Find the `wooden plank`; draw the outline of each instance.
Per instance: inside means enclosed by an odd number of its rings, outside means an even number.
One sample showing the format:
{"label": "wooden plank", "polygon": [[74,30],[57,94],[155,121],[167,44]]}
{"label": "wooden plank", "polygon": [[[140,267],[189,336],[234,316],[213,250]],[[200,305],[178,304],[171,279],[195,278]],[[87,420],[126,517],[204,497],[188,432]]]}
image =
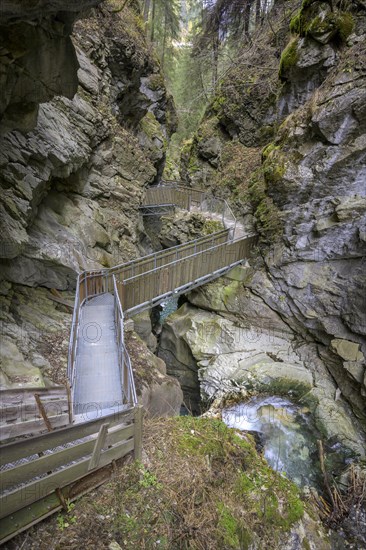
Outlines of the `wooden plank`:
{"label": "wooden plank", "polygon": [[[61,466],[91,454],[96,442],[96,433],[88,441],[74,445],[55,452],[50,455],[44,455],[28,462],[26,464],[18,465],[10,469],[3,471],[0,478],[0,491],[9,490],[12,486],[27,482],[34,477],[40,476]],[[111,430],[107,435],[104,445],[109,446],[130,438],[134,435],[134,423],[127,426],[117,427]]]}
{"label": "wooden plank", "polygon": [[[61,488],[79,479],[88,473],[89,457],[60,471],[53,473],[45,478],[31,482],[20,489],[15,490],[5,495],[0,498],[0,518],[5,517],[24,507],[29,505],[52,493],[57,488]],[[101,454],[99,466],[102,467],[124,456],[134,448],[134,440],[130,439],[112,447]]]}
{"label": "wooden plank", "polygon": [[108,422],[112,426],[123,423],[127,423],[133,420],[134,414],[133,408],[132,408],[81,424],[77,424],[63,428],[53,432],[23,440],[18,442],[8,444],[0,447],[0,466],[20,459],[58,446],[93,434],[97,432],[102,424]]}
{"label": "wooden plank", "polygon": [[137,406],[135,409],[135,415],[134,428],[135,426],[134,435],[134,454],[135,460],[140,460],[141,462],[142,456],[142,436],[143,430],[142,426],[143,418],[143,410],[142,406]]}
{"label": "wooden plank", "polygon": [[15,401],[22,400],[33,400],[34,393],[36,392],[43,396],[46,395],[51,399],[65,396],[66,392],[66,388],[62,386],[56,386],[47,388],[37,387],[33,387],[21,388],[2,390],[0,392],[0,400],[2,405],[12,403],[14,399]]}
{"label": "wooden plank", "polygon": [[[41,432],[46,430],[45,424],[43,419],[39,420],[28,421],[19,423],[8,424],[0,426],[0,439],[1,443],[5,442],[7,439],[19,437],[23,435],[27,435]],[[60,428],[69,425],[69,417],[68,413],[59,415],[49,418],[52,428]],[[0,445],[1,455],[3,449]],[[1,456],[0,463],[2,459]]]}
{"label": "wooden plank", "polygon": [[[109,274],[117,274],[121,276],[121,278],[128,278],[133,275],[132,270],[137,268],[137,266],[144,266],[146,261],[146,265],[150,262],[153,269],[154,260],[154,256],[158,262],[161,258],[161,265],[168,263],[168,258],[175,254],[175,250],[178,249],[180,253],[186,256],[189,255],[188,251],[195,245],[191,243],[186,243],[173,248],[174,250],[167,249],[153,254],[153,255],[146,256],[116,267],[109,270]],[[197,245],[201,243],[206,248],[211,246],[213,235],[215,239],[222,239],[226,243],[229,230],[225,229],[209,236],[202,237],[196,240]],[[183,251],[187,251],[185,255]],[[147,271],[148,269],[143,270]],[[137,274],[136,270],[135,274]]]}
{"label": "wooden plank", "polygon": [[[51,515],[63,508],[54,492],[52,494],[22,509],[7,517],[0,520],[0,544],[3,544],[18,534],[36,524]],[[63,494],[67,500],[73,501],[93,490],[110,479],[113,473],[112,464],[106,466],[88,474],[81,479],[63,488]]]}
{"label": "wooden plank", "polygon": [[[17,419],[20,421],[25,421],[27,420],[41,418],[41,414],[33,397],[33,402],[25,401],[21,401],[3,406],[0,410],[0,417],[2,423],[10,422],[13,419]],[[67,398],[61,397],[63,398],[49,399],[43,399],[43,405],[48,416],[54,416],[67,411],[68,407]]]}
{"label": "wooden plank", "polygon": [[106,423],[101,426],[94,446],[92,455],[90,461],[88,465],[88,470],[92,470],[98,467],[103,446],[104,446],[108,431],[109,425],[110,424]]}
{"label": "wooden plank", "polygon": [[62,508],[55,492],[47,497],[34,503],[29,507],[24,508],[0,520],[0,544],[3,544],[19,533],[51,515]]}

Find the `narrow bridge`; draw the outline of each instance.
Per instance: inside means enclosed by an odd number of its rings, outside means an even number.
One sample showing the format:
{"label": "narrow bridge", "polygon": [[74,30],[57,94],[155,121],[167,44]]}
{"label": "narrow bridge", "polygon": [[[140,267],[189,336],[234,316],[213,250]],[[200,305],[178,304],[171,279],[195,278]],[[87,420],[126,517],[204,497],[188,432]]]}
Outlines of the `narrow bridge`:
{"label": "narrow bridge", "polygon": [[212,219],[222,221],[222,230],[201,238],[101,271],[86,271],[78,276],[75,305],[70,343],[68,373],[72,394],[73,409],[76,421],[81,421],[86,417],[100,416],[137,404],[130,359],[124,345],[123,322],[125,318],[157,305],[171,296],[181,294],[221,276],[243,261],[248,256],[255,237],[245,235],[226,201],[212,197],[203,191],[178,185],[162,185],[148,189],[141,209],[144,216],[165,213],[167,206],[184,209],[193,212],[201,212]]}
{"label": "narrow bridge", "polygon": [[[143,215],[161,214],[178,207],[194,212],[199,211],[210,218],[222,221],[222,229],[208,236],[134,260],[110,269],[83,272],[78,276],[68,358],[69,399],[64,395],[59,398],[60,388],[54,388],[47,398],[35,388],[28,390],[26,408],[36,411],[34,419],[22,423],[20,432],[18,424],[7,424],[5,431],[9,437],[26,433],[34,436],[1,446],[0,463],[0,545],[21,531],[63,508],[67,510],[67,503],[104,482],[112,475],[114,464],[132,450],[136,459],[141,459],[142,431],[142,409],[138,406],[130,358],[124,344],[124,319],[138,312],[158,304],[170,296],[181,294],[218,277],[242,262],[248,256],[255,237],[246,235],[226,202],[209,196],[202,191],[179,186],[166,185],[148,189],[141,209]],[[18,396],[8,396],[9,406],[3,407],[2,414],[10,420],[25,412],[23,400],[18,401]],[[49,433],[34,434],[45,428]]]}

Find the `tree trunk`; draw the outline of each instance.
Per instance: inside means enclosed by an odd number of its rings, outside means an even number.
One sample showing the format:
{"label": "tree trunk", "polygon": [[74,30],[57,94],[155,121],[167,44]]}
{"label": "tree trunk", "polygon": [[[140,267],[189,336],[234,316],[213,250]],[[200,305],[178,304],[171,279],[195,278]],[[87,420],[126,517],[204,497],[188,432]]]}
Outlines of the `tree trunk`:
{"label": "tree trunk", "polygon": [[155,24],[156,6],[156,0],[152,0],[152,9],[151,28],[151,42],[154,42],[155,34]]}
{"label": "tree trunk", "polygon": [[165,56],[166,43],[167,33],[167,12],[166,14],[167,8],[165,8],[164,25],[164,31],[162,47],[162,54],[161,58],[162,70],[164,70]]}
{"label": "tree trunk", "polygon": [[246,0],[244,8],[244,38],[245,40],[249,38],[250,17],[250,16],[252,1],[253,0]]}
{"label": "tree trunk", "polygon": [[261,0],[256,0],[256,4],[255,19],[255,25],[257,28],[260,24],[261,26]]}
{"label": "tree trunk", "polygon": [[145,0],[144,5],[144,13],[143,11],[144,21],[146,22],[148,21],[149,15],[150,10],[151,0]]}
{"label": "tree trunk", "polygon": [[187,11],[187,9],[186,0],[182,0],[181,3],[181,17],[182,25],[184,29],[188,30]]}
{"label": "tree trunk", "polygon": [[212,49],[212,93],[214,93],[217,85],[218,77],[218,71],[219,49],[219,41],[218,30],[214,37],[213,36]]}

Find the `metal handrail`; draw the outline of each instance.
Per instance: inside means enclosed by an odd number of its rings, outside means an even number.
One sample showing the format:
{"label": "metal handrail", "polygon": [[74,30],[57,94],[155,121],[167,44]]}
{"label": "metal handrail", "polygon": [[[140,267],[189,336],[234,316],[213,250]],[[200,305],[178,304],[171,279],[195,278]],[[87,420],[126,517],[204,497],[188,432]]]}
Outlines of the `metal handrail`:
{"label": "metal handrail", "polygon": [[[217,204],[222,204],[221,214],[222,222],[225,228],[230,228],[231,233],[230,240],[234,240],[236,225],[237,227],[237,219],[227,201],[224,199],[210,195],[207,191],[182,185],[178,182],[174,181],[165,181],[161,184],[148,188],[149,192],[159,191],[165,188],[184,192],[188,194],[189,202],[189,208],[191,204],[191,194],[200,194],[200,210],[203,211],[203,206],[205,202],[209,204],[214,202]],[[216,213],[220,215],[219,211],[208,208],[207,211],[213,214]],[[226,222],[230,218],[234,226],[233,228]],[[144,203],[143,206],[153,206],[155,203]]]}
{"label": "metal handrail", "polygon": [[[115,314],[117,333],[118,359],[120,373],[123,392],[127,400],[127,404],[132,404],[134,407],[137,403],[137,398],[132,369],[130,358],[124,344],[124,315],[118,291],[116,279],[115,275],[112,275],[113,281],[114,294]],[[124,373],[124,368],[127,364],[127,381],[125,380]]]}
{"label": "metal handrail", "polygon": [[70,339],[68,353],[68,357],[67,376],[70,381],[72,378],[72,374],[74,358],[77,341],[76,337],[79,323],[79,319],[78,314],[80,309],[79,305],[80,297],[80,275],[78,275],[77,280],[76,291],[75,295],[74,306],[71,329]]}

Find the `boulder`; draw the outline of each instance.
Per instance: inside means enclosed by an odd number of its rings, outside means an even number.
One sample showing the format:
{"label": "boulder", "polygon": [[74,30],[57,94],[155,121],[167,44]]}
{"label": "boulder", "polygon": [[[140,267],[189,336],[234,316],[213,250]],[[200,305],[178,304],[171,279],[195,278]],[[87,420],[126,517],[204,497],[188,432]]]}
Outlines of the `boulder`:
{"label": "boulder", "polygon": [[178,381],[166,374],[166,366],[163,360],[157,357],[148,349],[146,345],[135,332],[128,332],[125,336],[125,343],[130,356],[136,385],[136,389],[139,403],[143,405],[147,413],[150,417],[161,416],[173,416],[179,414],[181,405],[183,401],[183,394]]}

